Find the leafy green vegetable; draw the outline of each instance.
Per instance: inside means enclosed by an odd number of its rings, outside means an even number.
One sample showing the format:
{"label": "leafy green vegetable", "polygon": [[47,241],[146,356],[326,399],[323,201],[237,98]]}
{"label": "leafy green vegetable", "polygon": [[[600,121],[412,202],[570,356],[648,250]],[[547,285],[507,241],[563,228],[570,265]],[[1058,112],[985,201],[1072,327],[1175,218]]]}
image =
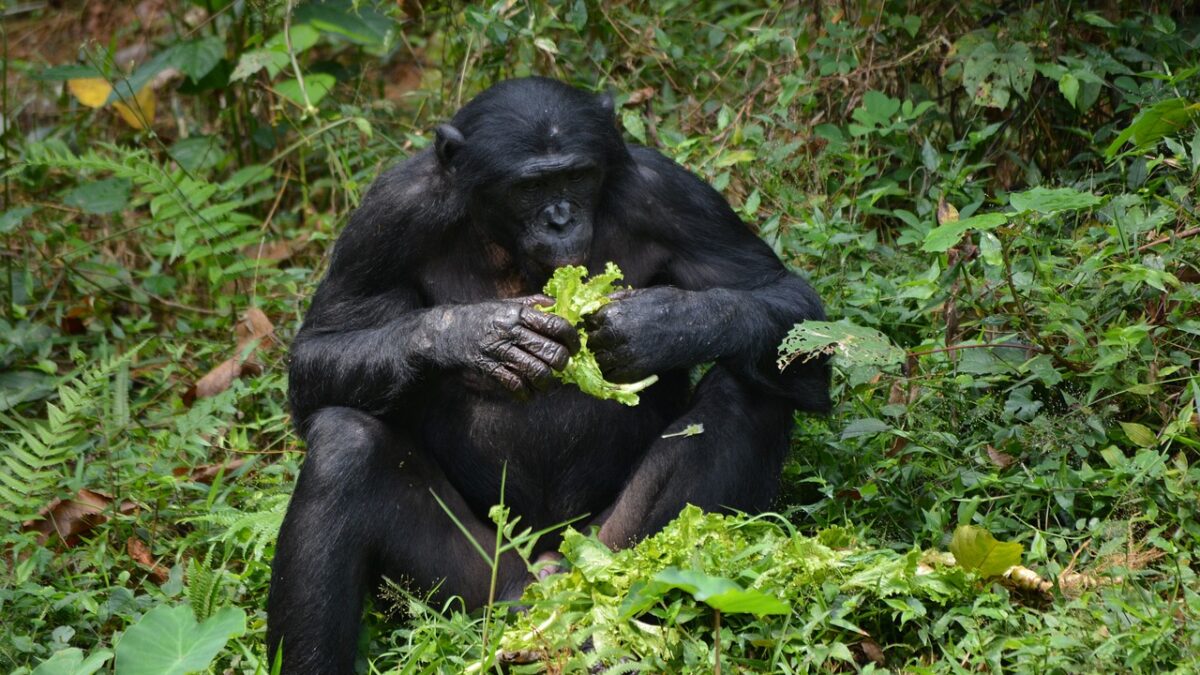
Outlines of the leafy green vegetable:
{"label": "leafy green vegetable", "polygon": [[588,349],[586,331],[579,325],[583,317],[596,311],[612,300],[607,296],[618,288],[615,284],[624,277],[616,263],[608,262],[604,272],[584,281],[588,269],[582,266],[565,266],[557,269],[542,291],[555,300],[555,304],[543,310],[561,317],[578,329],[581,346],[579,352],[573,356],[563,370],[554,374],[563,382],[576,384],[582,391],[598,398],[615,400],[626,405],[633,406],[639,403],[638,393],[658,380],[658,375],[652,375],[637,382],[625,384],[612,383],[605,380],[593,353]]}

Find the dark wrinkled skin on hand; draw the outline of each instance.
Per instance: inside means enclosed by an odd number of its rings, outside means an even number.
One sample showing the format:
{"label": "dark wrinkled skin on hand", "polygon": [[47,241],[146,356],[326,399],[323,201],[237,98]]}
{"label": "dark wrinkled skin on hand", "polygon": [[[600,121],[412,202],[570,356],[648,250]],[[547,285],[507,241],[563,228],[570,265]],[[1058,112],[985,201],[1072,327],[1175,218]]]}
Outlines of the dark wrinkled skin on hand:
{"label": "dark wrinkled skin on hand", "polygon": [[728,311],[707,301],[704,294],[665,286],[621,291],[610,296],[614,300],[583,320],[588,336],[588,344],[607,379],[614,382],[633,382],[653,374],[691,365],[698,359],[714,358],[716,354],[705,357],[706,345],[695,343],[704,337],[695,330],[694,324],[698,319],[720,321],[711,313]]}
{"label": "dark wrinkled skin on hand", "polygon": [[553,371],[564,369],[570,356],[579,351],[578,333],[565,319],[542,311],[536,306],[553,304],[552,300],[541,294],[516,300],[489,302],[455,308],[452,323],[458,326],[458,330],[446,338],[453,343],[445,346],[456,351],[461,365],[492,378],[516,396],[527,397],[535,390],[544,390],[554,383]]}

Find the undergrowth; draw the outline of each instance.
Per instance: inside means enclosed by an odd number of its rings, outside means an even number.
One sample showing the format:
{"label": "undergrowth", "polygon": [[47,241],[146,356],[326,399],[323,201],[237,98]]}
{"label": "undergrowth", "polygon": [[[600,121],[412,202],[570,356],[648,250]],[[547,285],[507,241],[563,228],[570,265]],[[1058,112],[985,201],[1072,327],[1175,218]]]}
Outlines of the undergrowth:
{"label": "undergrowth", "polygon": [[[431,127],[491,82],[535,73],[614,93],[626,138],[658,148],[715,185],[786,262],[813,281],[835,321],[790,336],[782,358],[816,345],[835,353],[835,413],[799,421],[777,512],[752,518],[686,512],[658,536],[614,554],[584,532],[565,538],[566,572],[530,588],[523,613],[469,614],[425,602],[417,589],[385,588],[367,620],[360,665],[365,671],[434,672],[1190,672],[1200,667],[1200,598],[1194,563],[1200,548],[1200,281],[1200,22],[1187,3],[963,3],[539,2],[454,6],[339,0],[295,3],[160,0],[142,3],[3,3],[3,206],[0,215],[0,517],[7,522],[0,561],[0,667],[7,672],[265,672],[265,604],[275,533],[304,454],[286,412],[285,352],[345,217],[380,170],[429,145]],[[968,538],[999,557],[971,555]]]}

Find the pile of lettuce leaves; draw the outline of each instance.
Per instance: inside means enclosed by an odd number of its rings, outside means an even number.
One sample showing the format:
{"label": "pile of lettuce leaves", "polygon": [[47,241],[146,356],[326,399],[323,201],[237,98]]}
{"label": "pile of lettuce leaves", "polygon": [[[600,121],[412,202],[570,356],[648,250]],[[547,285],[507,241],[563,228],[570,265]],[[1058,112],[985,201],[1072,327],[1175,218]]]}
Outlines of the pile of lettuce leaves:
{"label": "pile of lettuce leaves", "polygon": [[581,324],[583,317],[596,311],[611,301],[609,294],[621,289],[616,285],[624,276],[616,263],[608,262],[604,272],[584,281],[589,271],[584,266],[565,266],[557,269],[542,291],[556,302],[542,310],[561,317],[578,330],[581,347],[564,368],[554,375],[563,382],[575,384],[582,391],[597,398],[614,400],[625,405],[634,406],[639,403],[638,393],[658,380],[657,374],[636,382],[624,384],[610,382],[605,379],[593,353],[587,346],[587,334]]}

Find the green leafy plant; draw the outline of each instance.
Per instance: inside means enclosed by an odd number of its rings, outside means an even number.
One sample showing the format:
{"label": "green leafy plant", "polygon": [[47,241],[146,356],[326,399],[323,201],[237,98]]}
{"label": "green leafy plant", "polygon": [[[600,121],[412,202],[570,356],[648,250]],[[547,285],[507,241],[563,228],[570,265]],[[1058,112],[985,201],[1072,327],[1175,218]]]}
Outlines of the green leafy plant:
{"label": "green leafy plant", "polygon": [[624,277],[618,266],[609,261],[604,272],[585,281],[588,271],[583,266],[565,266],[556,270],[543,289],[544,293],[556,301],[543,311],[562,317],[579,330],[580,348],[563,369],[555,374],[561,381],[574,384],[582,391],[598,398],[615,400],[631,407],[639,403],[638,393],[658,381],[658,375],[653,375],[633,383],[622,384],[609,382],[604,377],[594,355],[587,347],[587,335],[581,323],[583,317],[596,311],[612,300],[607,296],[617,290],[616,283]]}

